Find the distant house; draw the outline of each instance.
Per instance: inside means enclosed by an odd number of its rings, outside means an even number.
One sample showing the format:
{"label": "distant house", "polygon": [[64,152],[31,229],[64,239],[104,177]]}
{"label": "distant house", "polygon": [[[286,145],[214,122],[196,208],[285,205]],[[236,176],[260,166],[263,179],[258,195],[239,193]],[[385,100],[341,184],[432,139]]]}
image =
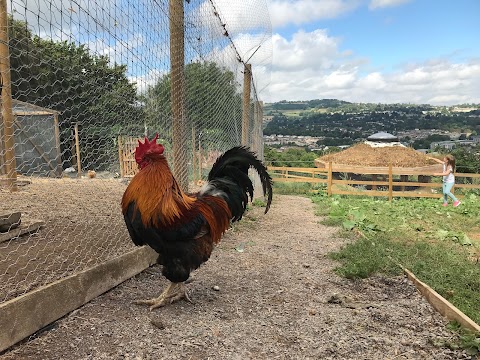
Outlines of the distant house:
{"label": "distant house", "polygon": [[451,140],[453,141],[448,141],[432,142],[429,149],[433,150],[438,147],[442,147],[448,150],[454,149],[458,146],[462,146],[475,145],[474,141],[472,140]]}

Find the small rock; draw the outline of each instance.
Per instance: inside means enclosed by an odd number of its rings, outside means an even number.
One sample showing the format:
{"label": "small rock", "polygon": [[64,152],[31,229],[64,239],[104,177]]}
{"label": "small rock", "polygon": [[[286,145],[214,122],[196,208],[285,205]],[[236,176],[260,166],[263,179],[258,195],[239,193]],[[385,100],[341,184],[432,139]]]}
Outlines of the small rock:
{"label": "small rock", "polygon": [[304,266],[302,267],[306,268],[310,268],[311,265],[307,263],[306,263],[302,265]]}
{"label": "small rock", "polygon": [[165,326],[163,322],[159,319],[151,319],[151,324],[158,328],[158,329],[163,330],[165,329]]}
{"label": "small rock", "polygon": [[317,311],[314,309],[309,309],[309,315],[313,315],[312,316],[317,314]]}
{"label": "small rock", "polygon": [[218,291],[220,291],[220,287],[216,285],[214,287],[213,285],[213,290]]}

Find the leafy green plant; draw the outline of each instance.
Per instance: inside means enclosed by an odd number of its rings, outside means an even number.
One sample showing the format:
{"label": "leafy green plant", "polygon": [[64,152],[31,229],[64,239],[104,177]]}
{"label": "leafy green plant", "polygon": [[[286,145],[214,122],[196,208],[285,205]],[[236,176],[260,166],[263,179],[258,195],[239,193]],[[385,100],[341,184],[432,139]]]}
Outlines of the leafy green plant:
{"label": "leafy green plant", "polygon": [[354,234],[353,229],[364,235],[335,252],[329,256],[341,263],[335,271],[339,274],[348,278],[364,278],[376,273],[381,273],[389,275],[400,274],[402,270],[396,263],[401,263],[475,321],[480,322],[480,268],[474,260],[480,253],[480,242],[467,234],[480,232],[478,197],[473,194],[462,199],[462,205],[457,208],[441,206],[441,201],[436,199],[396,199],[391,202],[367,197],[317,196],[311,198],[317,206],[317,214],[324,216],[322,223],[339,227],[346,233]]}

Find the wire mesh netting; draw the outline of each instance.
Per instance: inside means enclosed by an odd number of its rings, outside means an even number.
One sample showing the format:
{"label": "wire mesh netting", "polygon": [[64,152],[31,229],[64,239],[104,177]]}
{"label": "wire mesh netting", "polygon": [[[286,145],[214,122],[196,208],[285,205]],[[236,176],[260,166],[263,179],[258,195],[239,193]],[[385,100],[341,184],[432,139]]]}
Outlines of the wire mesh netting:
{"label": "wire mesh netting", "polygon": [[[192,188],[205,178],[216,157],[222,152],[242,142],[242,127],[246,127],[243,109],[247,109],[248,138],[245,142],[262,156],[262,106],[258,96],[266,91],[271,57],[271,27],[265,0],[249,0],[244,2],[163,0],[157,1],[110,0],[104,1],[30,1],[8,0],[5,17],[0,51],[2,83],[2,118],[0,122],[0,216],[21,212],[22,225],[10,225],[0,231],[0,303],[45,284],[88,268],[125,253],[133,248],[121,216],[120,200],[129,178],[137,171],[132,152],[138,139],[158,133],[176,177]],[[244,73],[246,62],[252,65],[252,81],[244,104]],[[18,175],[14,183],[12,168]],[[30,232],[18,237],[22,230]]]}

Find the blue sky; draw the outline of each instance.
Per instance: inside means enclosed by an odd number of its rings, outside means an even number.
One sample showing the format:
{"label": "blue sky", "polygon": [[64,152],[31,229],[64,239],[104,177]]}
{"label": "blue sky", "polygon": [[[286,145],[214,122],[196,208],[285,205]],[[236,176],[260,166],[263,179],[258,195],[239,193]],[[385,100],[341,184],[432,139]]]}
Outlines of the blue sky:
{"label": "blue sky", "polygon": [[365,102],[393,102],[426,103],[441,105],[470,102],[480,103],[480,0],[439,1],[425,0],[268,0],[273,27],[273,61],[271,83],[267,96],[270,101],[287,100],[302,100],[327,97],[335,97],[350,101]]}
{"label": "blue sky", "polygon": [[[462,103],[480,103],[480,0],[241,0],[212,0],[243,58],[247,59],[261,43],[260,49],[251,59],[256,87],[260,92],[260,98],[267,102],[285,100],[306,100],[320,98],[334,98],[355,102],[392,103],[429,103],[435,105],[450,105]],[[42,37],[86,43],[92,52],[109,56],[111,60],[128,65],[128,76],[142,91],[156,82],[169,69],[167,1],[156,2],[154,7],[150,0],[111,0],[103,2],[80,0],[74,2],[58,0],[26,2],[19,0],[7,3],[15,10],[15,18],[26,20],[35,33]],[[210,0],[192,0],[184,5],[188,22],[190,16],[202,22],[206,36],[197,48],[186,49],[188,60],[197,59],[199,50],[205,59],[212,59],[236,71],[242,77],[236,57],[212,10]]]}
{"label": "blue sky", "polygon": [[[480,32],[480,0],[443,1],[421,0],[407,3],[400,6],[386,7],[372,11],[366,6],[362,6],[335,19],[317,21],[304,26],[305,30],[309,31],[319,28],[327,28],[331,36],[340,36],[343,40],[340,47],[353,50],[357,54],[369,57],[373,66],[390,69],[403,62],[425,60],[436,57],[452,56],[454,54],[458,56],[480,56],[479,38]],[[299,28],[295,26],[289,26],[285,29],[278,29],[278,33],[289,36]]]}

